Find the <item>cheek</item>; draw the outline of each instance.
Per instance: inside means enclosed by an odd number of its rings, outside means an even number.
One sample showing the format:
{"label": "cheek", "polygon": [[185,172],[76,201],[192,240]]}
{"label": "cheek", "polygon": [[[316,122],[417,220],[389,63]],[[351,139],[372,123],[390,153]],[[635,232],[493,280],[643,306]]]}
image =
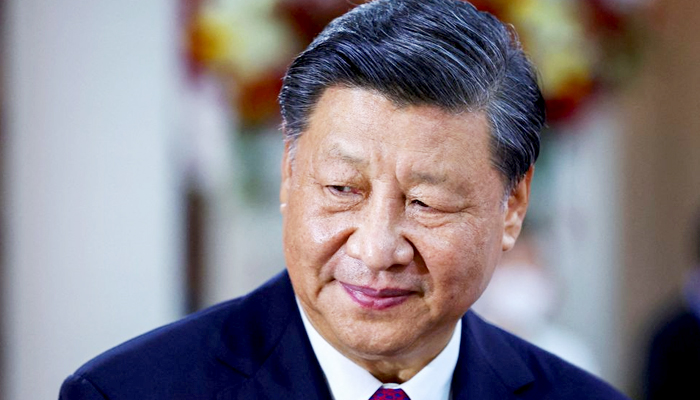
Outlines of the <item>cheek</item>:
{"label": "cheek", "polygon": [[[431,241],[424,241],[424,250],[422,254],[427,269],[433,284],[433,295],[436,300],[452,306],[460,312],[465,312],[486,288],[498,260],[500,249],[499,236],[493,226],[462,225],[457,229],[445,231],[438,235],[423,235],[423,237],[431,237]],[[492,232],[484,235],[483,232]]]}
{"label": "cheek", "polygon": [[314,206],[313,202],[299,202],[289,202],[284,218],[284,237],[286,257],[288,266],[306,275],[310,275],[321,281],[326,281],[333,276],[332,260],[343,246],[352,230],[352,220],[350,216],[324,213],[321,207]]}

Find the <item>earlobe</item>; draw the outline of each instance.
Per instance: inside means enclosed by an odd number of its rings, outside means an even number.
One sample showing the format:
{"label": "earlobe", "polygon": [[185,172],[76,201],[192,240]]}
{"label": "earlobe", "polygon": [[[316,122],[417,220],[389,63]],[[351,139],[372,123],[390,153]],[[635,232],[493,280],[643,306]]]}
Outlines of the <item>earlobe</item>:
{"label": "earlobe", "polygon": [[531,165],[526,174],[511,192],[507,202],[504,220],[504,229],[502,241],[502,251],[508,251],[513,247],[520,233],[529,202],[531,180],[534,173],[534,165]]}
{"label": "earlobe", "polygon": [[288,192],[290,183],[292,171],[292,156],[290,153],[292,149],[292,145],[290,141],[286,141],[281,163],[281,175],[280,198],[280,211],[284,214],[287,203],[288,196]]}

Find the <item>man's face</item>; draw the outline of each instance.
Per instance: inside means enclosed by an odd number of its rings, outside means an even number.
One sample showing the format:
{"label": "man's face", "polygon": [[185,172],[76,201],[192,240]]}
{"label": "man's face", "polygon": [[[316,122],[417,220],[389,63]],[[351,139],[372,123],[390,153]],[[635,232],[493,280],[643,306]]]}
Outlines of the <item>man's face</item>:
{"label": "man's face", "polygon": [[325,91],[311,116],[308,128],[298,140],[293,161],[287,152],[283,164],[281,197],[284,220],[284,248],[288,270],[296,293],[313,326],[338,350],[355,360],[397,360],[435,356],[446,344],[457,321],[484,291],[502,251],[508,249],[517,237],[527,204],[530,173],[504,206],[504,181],[490,161],[489,126],[483,113],[449,113],[430,106],[397,107],[383,96],[367,90],[334,87]]}

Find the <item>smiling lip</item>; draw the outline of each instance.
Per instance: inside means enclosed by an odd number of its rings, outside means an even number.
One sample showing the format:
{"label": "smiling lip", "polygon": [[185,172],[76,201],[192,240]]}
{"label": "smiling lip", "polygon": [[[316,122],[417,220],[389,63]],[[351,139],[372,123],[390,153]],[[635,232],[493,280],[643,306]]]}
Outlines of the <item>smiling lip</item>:
{"label": "smiling lip", "polygon": [[374,289],[366,287],[352,285],[340,282],[343,287],[353,300],[361,306],[368,309],[381,310],[399,305],[409,298],[414,292],[409,290],[391,288],[381,289]]}

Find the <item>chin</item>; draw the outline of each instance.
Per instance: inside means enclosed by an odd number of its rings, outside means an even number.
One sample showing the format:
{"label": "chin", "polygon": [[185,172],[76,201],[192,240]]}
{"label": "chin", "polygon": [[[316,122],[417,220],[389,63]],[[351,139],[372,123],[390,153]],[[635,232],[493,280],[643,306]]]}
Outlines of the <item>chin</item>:
{"label": "chin", "polygon": [[384,359],[400,355],[405,355],[409,353],[411,348],[416,345],[419,338],[423,336],[417,333],[412,335],[406,335],[406,329],[402,329],[403,325],[398,325],[392,324],[389,328],[386,323],[379,323],[355,322],[350,329],[342,329],[336,333],[338,340],[346,350],[356,355],[366,359],[379,358]]}

